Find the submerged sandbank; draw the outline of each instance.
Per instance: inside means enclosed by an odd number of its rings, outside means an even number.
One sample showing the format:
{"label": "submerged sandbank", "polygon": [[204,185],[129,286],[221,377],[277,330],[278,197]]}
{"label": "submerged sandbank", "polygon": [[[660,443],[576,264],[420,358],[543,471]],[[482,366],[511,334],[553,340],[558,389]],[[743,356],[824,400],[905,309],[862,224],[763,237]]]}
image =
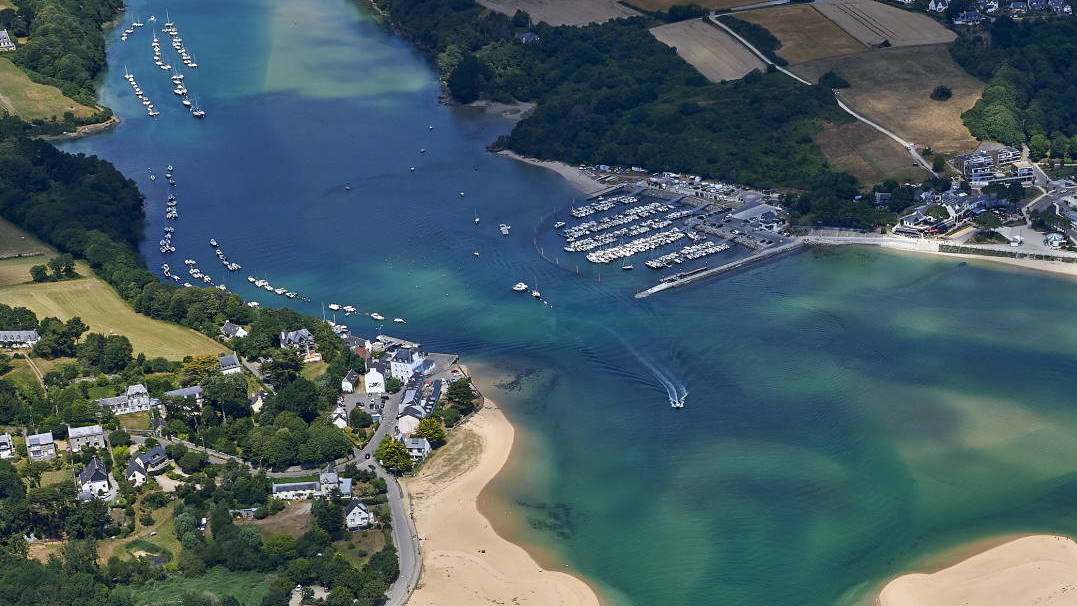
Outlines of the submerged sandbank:
{"label": "submerged sandbank", "polygon": [[952,606],[966,604],[981,606],[1047,606],[1077,603],[1077,543],[1067,537],[1052,535],[1034,535],[1016,539],[973,556],[955,565],[930,574],[918,573],[904,575],[893,580],[884,587],[878,597],[878,606]]}
{"label": "submerged sandbank", "polygon": [[417,606],[488,603],[545,606],[599,606],[598,596],[585,582],[567,573],[543,570],[525,549],[499,536],[478,507],[479,494],[506,464],[513,444],[516,431],[496,404],[488,399],[486,406],[453,432],[448,444],[434,454],[417,475],[402,482],[409,495],[420,543],[422,571],[418,585],[407,604]]}

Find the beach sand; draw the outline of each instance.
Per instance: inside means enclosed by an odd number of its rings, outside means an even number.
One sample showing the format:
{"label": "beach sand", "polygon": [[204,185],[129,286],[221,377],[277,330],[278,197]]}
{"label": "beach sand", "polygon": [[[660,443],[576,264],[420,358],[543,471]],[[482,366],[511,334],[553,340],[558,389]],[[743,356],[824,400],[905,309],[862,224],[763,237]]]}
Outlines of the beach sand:
{"label": "beach sand", "polygon": [[599,601],[594,591],[583,581],[566,573],[543,570],[523,548],[500,537],[478,509],[478,498],[484,487],[497,475],[508,459],[514,440],[514,429],[494,402],[487,400],[486,406],[453,432],[448,442],[425,463],[416,477],[403,480],[402,484],[409,495],[422,552],[422,573],[417,587],[408,602],[410,606],[443,606],[487,603],[544,606],[598,606]]}
{"label": "beach sand", "polygon": [[590,193],[610,187],[604,184],[583,173],[576,167],[557,161],[545,161],[520,155],[508,150],[501,150],[498,154],[523,162],[548,169],[557,173],[567,180],[574,187],[584,193]]}
{"label": "beach sand", "polygon": [[914,573],[895,578],[883,588],[878,599],[879,606],[956,606],[963,605],[986,606],[1056,606],[1077,604],[1077,543],[1067,537],[1048,535],[1035,535],[1020,538],[992,548],[945,569],[930,574]]}

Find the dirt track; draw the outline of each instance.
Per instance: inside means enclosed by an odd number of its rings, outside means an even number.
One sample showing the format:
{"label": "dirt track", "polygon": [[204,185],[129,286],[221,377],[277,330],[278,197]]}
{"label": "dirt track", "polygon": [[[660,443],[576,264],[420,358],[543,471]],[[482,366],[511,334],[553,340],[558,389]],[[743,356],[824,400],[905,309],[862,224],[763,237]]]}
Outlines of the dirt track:
{"label": "dirt track", "polygon": [[764,63],[727,33],[709,24],[699,20],[689,20],[657,27],[650,30],[656,39],[676,49],[679,56],[692,65],[710,81],[715,82],[740,78],[754,70],[765,71]]}

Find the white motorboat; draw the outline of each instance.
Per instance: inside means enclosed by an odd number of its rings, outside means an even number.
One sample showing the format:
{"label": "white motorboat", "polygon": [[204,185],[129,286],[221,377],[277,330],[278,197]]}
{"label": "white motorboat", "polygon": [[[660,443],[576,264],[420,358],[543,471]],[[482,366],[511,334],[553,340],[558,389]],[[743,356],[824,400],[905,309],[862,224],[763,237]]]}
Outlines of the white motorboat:
{"label": "white motorboat", "polygon": [[554,224],[554,228],[557,229],[563,228],[566,224],[564,221],[559,221],[555,223]]}
{"label": "white motorboat", "polygon": [[541,294],[539,290],[535,289],[534,288],[531,292],[531,296],[535,298],[541,298]]}
{"label": "white motorboat", "polygon": [[210,238],[209,241],[210,246],[215,247],[219,246],[218,245],[217,241],[213,238]]}
{"label": "white motorboat", "polygon": [[473,252],[473,256],[478,257],[480,256],[480,253],[478,251],[474,251],[476,252]]}
{"label": "white motorboat", "polygon": [[381,314],[374,312],[376,313],[371,313],[370,317],[376,321],[380,321],[385,319],[384,316],[380,315]]}
{"label": "white motorboat", "polygon": [[256,301],[251,301],[247,303],[247,306],[252,308],[256,308],[260,306],[260,303]]}
{"label": "white motorboat", "polygon": [[254,277],[252,276],[247,276],[247,281],[251,283],[255,283],[256,281]]}
{"label": "white motorboat", "polygon": [[402,318],[395,318],[392,320],[396,323],[406,323],[406,320]]}
{"label": "white motorboat", "polygon": [[521,282],[517,282],[511,289],[517,292],[525,292],[528,288],[528,284]]}
{"label": "white motorboat", "polygon": [[509,235],[511,227],[510,225],[502,223],[503,224],[500,224],[498,228],[501,234],[505,236]]}
{"label": "white motorboat", "polygon": [[337,311],[343,308],[342,307],[341,305],[334,303],[332,303],[327,306],[330,310]]}

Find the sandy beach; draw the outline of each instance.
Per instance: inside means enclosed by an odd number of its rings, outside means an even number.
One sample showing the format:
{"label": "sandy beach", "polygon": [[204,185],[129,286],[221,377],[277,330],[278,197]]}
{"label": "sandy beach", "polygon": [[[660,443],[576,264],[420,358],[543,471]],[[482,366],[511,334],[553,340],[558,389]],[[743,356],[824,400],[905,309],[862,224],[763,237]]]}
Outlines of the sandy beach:
{"label": "sandy beach", "polygon": [[955,565],[930,574],[916,573],[898,577],[884,587],[877,600],[879,606],[953,606],[964,605],[987,606],[1056,606],[1077,604],[1077,543],[1067,537],[1048,535],[1034,535],[1016,539],[973,556]]}
{"label": "sandy beach", "polygon": [[589,193],[610,187],[603,184],[583,173],[576,167],[557,161],[545,161],[520,155],[508,150],[501,150],[499,154],[519,161],[551,170],[557,173],[567,180],[574,187],[584,193]]}
{"label": "sandy beach", "polygon": [[599,601],[594,591],[583,581],[566,573],[543,570],[523,548],[500,537],[478,509],[478,497],[482,490],[497,474],[508,459],[514,439],[514,429],[494,402],[487,400],[486,406],[453,432],[448,443],[433,455],[416,477],[404,480],[402,484],[409,495],[417,530],[421,541],[422,571],[418,585],[407,604],[414,606],[438,606],[488,603],[543,606],[598,606]]}

